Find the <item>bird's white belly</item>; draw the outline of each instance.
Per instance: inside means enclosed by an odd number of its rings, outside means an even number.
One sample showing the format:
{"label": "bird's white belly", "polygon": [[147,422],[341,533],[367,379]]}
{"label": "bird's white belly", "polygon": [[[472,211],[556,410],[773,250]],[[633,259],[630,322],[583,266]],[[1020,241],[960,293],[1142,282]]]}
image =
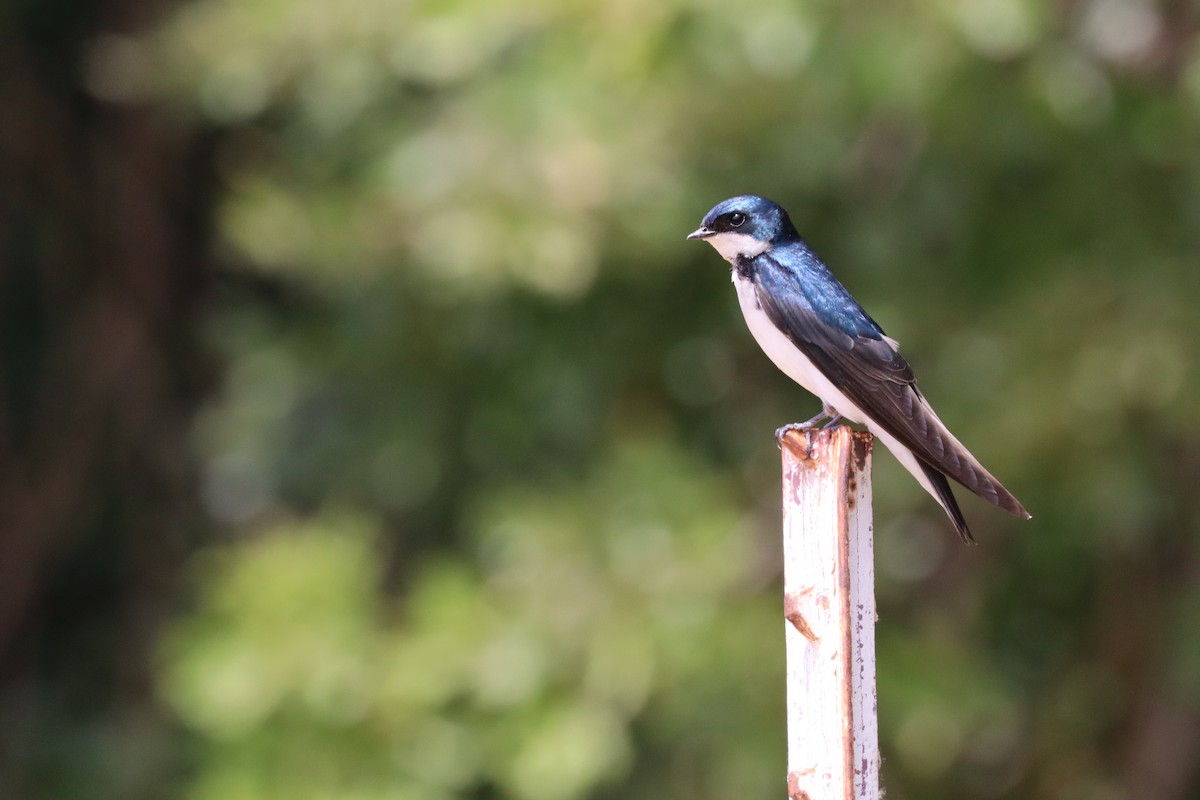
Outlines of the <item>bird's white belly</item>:
{"label": "bird's white belly", "polygon": [[848,419],[860,423],[867,423],[867,416],[825,377],[815,365],[771,321],[759,305],[754,284],[751,280],[742,277],[734,270],[733,281],[737,291],[740,306],[748,327],[760,347],[777,367],[796,382]]}

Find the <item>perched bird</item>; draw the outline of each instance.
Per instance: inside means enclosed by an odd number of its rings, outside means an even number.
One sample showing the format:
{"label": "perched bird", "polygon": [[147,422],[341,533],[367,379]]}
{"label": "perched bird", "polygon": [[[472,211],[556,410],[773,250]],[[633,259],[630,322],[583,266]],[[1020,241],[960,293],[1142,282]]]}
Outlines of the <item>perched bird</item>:
{"label": "perched bird", "polygon": [[706,240],[730,263],[732,278],[746,323],[759,345],[778,368],[822,401],[822,413],[807,422],[784,426],[775,433],[780,439],[787,430],[808,428],[829,417],[831,425],[843,418],[862,424],[875,435],[946,511],[960,536],[969,543],[974,541],[947,480],[948,476],[993,504],[1020,518],[1031,518],[1019,501],[952,435],[917,388],[911,367],[899,353],[897,341],[890,339],[799,236],[784,208],[758,195],[731,198],[715,206],[687,238]]}

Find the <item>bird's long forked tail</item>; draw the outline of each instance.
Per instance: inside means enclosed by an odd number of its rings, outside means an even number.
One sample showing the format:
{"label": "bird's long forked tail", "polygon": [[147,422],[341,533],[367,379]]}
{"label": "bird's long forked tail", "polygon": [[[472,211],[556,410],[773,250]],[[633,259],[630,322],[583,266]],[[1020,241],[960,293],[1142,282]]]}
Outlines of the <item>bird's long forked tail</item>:
{"label": "bird's long forked tail", "polygon": [[975,545],[976,541],[971,533],[947,479],[944,474],[928,464],[924,460],[918,459],[919,464],[924,474],[937,493],[937,498],[947,513],[961,538],[966,544]]}
{"label": "bird's long forked tail", "polygon": [[989,473],[947,428],[913,385],[913,391],[920,400],[920,407],[925,413],[924,436],[911,438],[906,444],[912,448],[912,454],[962,538],[969,543],[975,543],[949,486],[949,480],[954,480],[979,497],[1012,515],[1021,519],[1030,519],[1031,515],[1014,495]]}

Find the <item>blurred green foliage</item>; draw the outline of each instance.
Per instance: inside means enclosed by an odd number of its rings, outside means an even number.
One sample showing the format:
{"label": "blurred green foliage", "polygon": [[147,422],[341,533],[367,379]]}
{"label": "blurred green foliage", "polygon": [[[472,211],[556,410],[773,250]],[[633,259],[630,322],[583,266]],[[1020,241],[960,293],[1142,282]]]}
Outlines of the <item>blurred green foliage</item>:
{"label": "blurred green foliage", "polygon": [[[516,486],[497,491],[472,514],[472,537],[455,558],[428,558],[398,604],[377,599],[382,579],[374,530],[362,520],[327,513],[304,525],[283,525],[246,546],[213,552],[199,561],[205,597],[192,617],[177,626],[165,649],[168,696],[184,720],[207,738],[207,768],[193,790],[196,797],[452,797],[481,784],[495,785],[509,796],[548,800],[582,797],[629,774],[635,749],[673,761],[690,751],[697,789],[709,784],[731,793],[748,786],[768,793],[776,782],[780,744],[759,718],[778,716],[776,697],[746,688],[764,669],[777,681],[783,665],[774,602],[749,588],[758,564],[750,537],[730,537],[739,520],[727,488],[660,442],[641,442],[601,458],[593,476],[548,490]],[[651,776],[645,797],[672,789]],[[713,738],[713,723],[738,741]]]}
{"label": "blurred green foliage", "polygon": [[[1151,797],[1153,781],[1200,787],[1194,751],[1174,760],[1155,754],[1156,736],[1196,733],[1196,558],[1198,453],[1196,252],[1200,239],[1200,50],[1164,7],[1113,0],[1057,9],[1015,0],[866,4],[768,2],[740,11],[723,4],[543,3],[257,3],[207,1],[186,6],[157,34],[171,99],[230,132],[223,146],[223,230],[233,254],[304,294],[299,308],[224,302],[212,314],[212,336],[231,361],[227,390],[202,423],[211,514],[259,536],[203,562],[200,609],[175,629],[164,665],[169,698],[200,739],[192,797],[343,796],[570,798],[590,796],[770,797],[782,790],[781,659],[778,625],[774,425],[807,415],[813,403],[775,374],[742,332],[719,261],[680,239],[712,202],[748,190],[776,197],[911,356],[943,415],[1036,512],[1030,526],[970,506],[985,545],[961,552],[929,499],[888,463],[879,482],[881,723],[890,797]],[[355,508],[357,523],[321,514],[303,525],[269,520],[333,503]]]}
{"label": "blurred green foliage", "polygon": [[217,138],[219,278],[200,325],[225,365],[220,391],[195,424],[203,520],[222,535],[192,555],[185,607],[162,637],[155,677],[177,723],[178,774],[161,791],[199,800],[338,798],[573,800],[580,798],[768,798],[784,793],[783,661],[774,427],[813,414],[817,403],[774,371],[744,330],[721,260],[683,237],[715,201],[748,191],[773,197],[907,354],[941,417],[1035,514],[1022,525],[959,492],[981,547],[961,548],[936,505],[881,451],[876,460],[879,702],[885,785],[890,798],[1186,798],[1200,795],[1200,316],[1200,16],[1188,3],[1110,0],[1047,4],[1026,0],[671,2],[192,0],[136,35],[103,35],[92,43],[82,81],[104,103],[146,102]]}

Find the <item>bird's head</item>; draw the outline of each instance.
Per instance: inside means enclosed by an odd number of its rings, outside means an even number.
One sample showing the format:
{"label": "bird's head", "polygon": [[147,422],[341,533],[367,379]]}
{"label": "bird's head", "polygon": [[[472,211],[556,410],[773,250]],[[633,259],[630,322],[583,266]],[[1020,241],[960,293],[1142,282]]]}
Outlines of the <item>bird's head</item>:
{"label": "bird's head", "polygon": [[700,239],[708,241],[724,258],[734,264],[739,257],[752,258],[769,250],[775,245],[797,238],[798,234],[784,209],[772,201],[759,196],[747,195],[731,198],[718,204],[705,215],[700,228],[688,235],[687,239]]}

